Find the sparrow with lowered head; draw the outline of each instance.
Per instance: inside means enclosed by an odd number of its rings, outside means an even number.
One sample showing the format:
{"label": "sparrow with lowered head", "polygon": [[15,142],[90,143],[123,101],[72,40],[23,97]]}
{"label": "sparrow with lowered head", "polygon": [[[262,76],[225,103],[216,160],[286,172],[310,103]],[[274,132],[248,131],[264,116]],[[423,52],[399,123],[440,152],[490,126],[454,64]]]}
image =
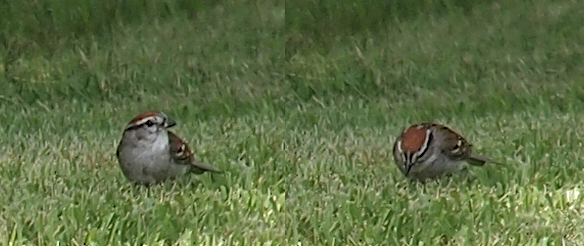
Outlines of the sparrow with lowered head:
{"label": "sparrow with lowered head", "polygon": [[473,153],[471,144],[462,136],[443,125],[430,123],[424,123],[411,126],[402,132],[401,136],[397,139],[394,145],[393,152],[396,164],[401,172],[407,177],[414,180],[423,181],[440,177],[449,174],[459,172],[466,166],[465,163],[478,166],[482,166],[486,163],[500,163],[483,156]]}
{"label": "sparrow with lowered head", "polygon": [[162,182],[166,180],[173,179],[190,172],[200,174],[205,172],[218,173],[223,173],[218,169],[198,161],[189,147],[186,142],[167,129],[176,125],[174,121],[161,112],[155,111],[143,113],[133,118],[126,126],[121,140],[117,149],[117,156],[119,163],[124,175],[131,181],[140,184],[148,185]]}

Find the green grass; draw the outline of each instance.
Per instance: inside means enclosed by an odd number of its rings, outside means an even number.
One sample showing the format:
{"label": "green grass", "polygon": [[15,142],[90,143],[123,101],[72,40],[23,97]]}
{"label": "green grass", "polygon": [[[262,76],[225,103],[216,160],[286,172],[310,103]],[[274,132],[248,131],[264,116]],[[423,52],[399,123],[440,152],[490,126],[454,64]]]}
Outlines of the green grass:
{"label": "green grass", "polygon": [[[0,118],[3,123],[0,129],[0,203],[2,207],[0,218],[0,245],[284,245],[285,198],[282,142],[285,137],[283,90],[279,89],[284,77],[284,2],[226,1],[162,1],[159,6],[151,6],[140,1],[106,1],[77,6],[75,1],[4,3],[2,8],[0,46]],[[132,186],[122,174],[115,159],[115,151],[124,126],[133,116],[145,110],[161,110],[178,122],[175,131],[188,141],[200,159],[224,170],[224,175],[186,176],[178,181],[148,188]]]}
{"label": "green grass", "polygon": [[[584,8],[576,1],[370,1],[318,0],[278,1],[110,1],[86,2],[58,0],[54,1],[3,1],[0,10],[0,196],[0,245],[416,245],[584,245],[583,169],[582,146],[584,114]],[[176,132],[187,139],[199,158],[226,171],[223,175],[186,176],[174,182],[148,188],[133,186],[123,177],[114,154],[125,123],[143,110],[161,110],[178,122]],[[469,173],[422,184],[408,182],[394,165],[391,149],[397,135],[408,125],[425,121],[443,123],[464,134],[479,152],[507,164],[470,169]]]}
{"label": "green grass", "polygon": [[[582,200],[584,168],[582,145],[584,114],[584,28],[584,8],[576,1],[483,1],[472,6],[465,1],[418,1],[371,1],[360,3],[345,1],[305,1],[287,6],[286,78],[290,86],[289,108],[286,112],[287,132],[286,161],[287,223],[286,236],[290,242],[299,242],[303,245],[584,245],[584,222]],[[506,163],[503,167],[471,168],[470,173],[425,184],[414,184],[407,181],[395,166],[391,150],[396,137],[407,125],[426,121],[445,124],[462,133],[474,144],[476,151]]]}

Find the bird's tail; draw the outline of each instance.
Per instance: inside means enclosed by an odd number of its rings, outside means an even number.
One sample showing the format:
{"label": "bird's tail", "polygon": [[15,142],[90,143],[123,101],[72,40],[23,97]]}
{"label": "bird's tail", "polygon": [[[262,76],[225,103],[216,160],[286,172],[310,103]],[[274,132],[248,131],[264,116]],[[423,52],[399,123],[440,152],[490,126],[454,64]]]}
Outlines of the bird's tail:
{"label": "bird's tail", "polygon": [[192,164],[191,169],[190,171],[197,174],[201,174],[205,172],[208,172],[220,174],[224,172],[220,170],[219,169],[207,164],[201,162],[195,161]]}
{"label": "bird's tail", "polygon": [[469,164],[477,166],[482,166],[486,164],[487,163],[491,163],[496,164],[503,165],[503,163],[493,160],[487,157],[472,153],[469,158],[468,161]]}

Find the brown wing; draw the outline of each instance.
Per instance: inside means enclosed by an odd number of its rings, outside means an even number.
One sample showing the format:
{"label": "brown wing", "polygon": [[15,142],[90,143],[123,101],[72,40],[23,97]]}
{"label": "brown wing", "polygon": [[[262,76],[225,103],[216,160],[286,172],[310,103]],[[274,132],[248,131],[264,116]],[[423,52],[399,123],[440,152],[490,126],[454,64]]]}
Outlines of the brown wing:
{"label": "brown wing", "polygon": [[444,139],[444,147],[442,148],[442,152],[454,159],[459,160],[466,160],[469,164],[477,166],[481,166],[487,163],[502,164],[501,162],[495,161],[487,157],[480,155],[474,153],[472,144],[469,143],[464,137],[445,126],[437,124],[433,124],[432,126],[437,131],[441,133]]}
{"label": "brown wing", "polygon": [[437,132],[437,133],[441,135],[443,139],[443,143],[442,152],[447,155],[456,160],[464,160],[468,158],[472,152],[472,145],[465,139],[459,134],[453,131],[447,127],[442,125],[435,124],[433,126]]}
{"label": "brown wing", "polygon": [[168,131],[170,148],[171,155],[172,157],[175,161],[176,162],[180,164],[189,164],[193,161],[194,157],[192,152],[187,144],[180,138],[177,135],[170,131]]}
{"label": "brown wing", "polygon": [[206,164],[200,162],[196,160],[194,154],[186,143],[182,139],[172,132],[168,130],[170,149],[171,155],[177,164],[191,165],[191,172],[195,173],[200,174],[206,171],[217,173],[223,173],[216,168]]}

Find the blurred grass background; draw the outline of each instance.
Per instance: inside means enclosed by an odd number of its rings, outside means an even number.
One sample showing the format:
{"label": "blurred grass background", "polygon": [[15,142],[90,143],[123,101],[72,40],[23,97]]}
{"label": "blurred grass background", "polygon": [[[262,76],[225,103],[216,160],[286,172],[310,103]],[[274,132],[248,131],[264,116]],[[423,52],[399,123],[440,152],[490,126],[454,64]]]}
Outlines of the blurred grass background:
{"label": "blurred grass background", "polygon": [[[286,61],[287,101],[286,192],[287,239],[307,245],[583,245],[582,208],[582,150],[584,94],[584,38],[584,8],[578,1],[361,1],[326,1],[302,0],[286,3]],[[394,165],[391,150],[396,137],[408,125],[426,121],[445,124],[467,137],[474,145],[476,151],[507,163],[504,167],[489,166],[471,169],[467,179],[463,175],[426,184],[410,184]]]}

